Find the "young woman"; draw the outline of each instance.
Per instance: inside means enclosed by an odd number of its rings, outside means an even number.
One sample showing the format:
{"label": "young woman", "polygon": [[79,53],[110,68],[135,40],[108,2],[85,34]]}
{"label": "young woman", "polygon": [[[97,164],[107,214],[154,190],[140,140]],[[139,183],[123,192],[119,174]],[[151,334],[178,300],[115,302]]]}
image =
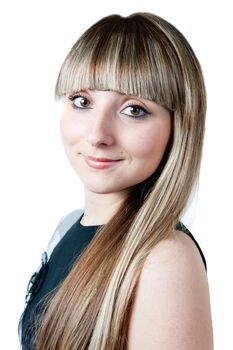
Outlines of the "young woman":
{"label": "young woman", "polygon": [[85,190],[85,204],[83,212],[73,212],[61,222],[49,247],[49,257],[43,261],[41,268],[33,277],[29,289],[26,308],[21,321],[23,349],[52,350],[143,350],[177,350],[213,350],[211,315],[205,259],[199,246],[192,235],[180,221],[181,217],[199,173],[203,141],[206,106],[205,89],[200,65],[192,49],[182,34],[167,21],[150,13],[136,13],[126,17],[113,15],[103,18],[86,31],[75,44],[64,61],[56,84],[56,97],[62,101],[61,132],[66,152],[72,166],[82,180]]}

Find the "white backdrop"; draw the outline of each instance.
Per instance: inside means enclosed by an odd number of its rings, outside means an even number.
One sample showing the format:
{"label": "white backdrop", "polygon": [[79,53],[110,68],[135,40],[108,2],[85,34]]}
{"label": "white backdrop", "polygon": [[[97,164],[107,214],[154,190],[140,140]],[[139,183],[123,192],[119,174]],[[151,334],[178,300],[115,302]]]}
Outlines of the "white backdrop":
{"label": "white backdrop", "polygon": [[[0,7],[0,61],[0,99],[0,141],[1,187],[0,191],[1,209],[1,296],[0,303],[1,349],[15,349],[19,347],[17,336],[17,323],[24,305],[25,290],[29,277],[39,263],[41,254],[60,217],[71,210],[83,205],[83,193],[79,181],[66,160],[59,135],[59,114],[53,98],[54,85],[59,68],[66,54],[81,33],[97,20],[106,15],[114,13],[125,15],[138,11],[150,11],[162,16],[178,27],[191,43],[203,67],[208,95],[208,104],[207,127],[198,201],[187,214],[185,220],[190,226],[207,259],[214,329],[215,349],[220,350],[233,348],[231,315],[233,288],[231,281],[232,271],[232,227],[231,223],[232,199],[232,126],[232,64],[233,60],[232,47],[232,14],[230,8],[230,1],[222,1],[146,0],[92,1],[64,0],[50,1],[10,0]],[[196,220],[190,219],[190,212],[196,212]]]}

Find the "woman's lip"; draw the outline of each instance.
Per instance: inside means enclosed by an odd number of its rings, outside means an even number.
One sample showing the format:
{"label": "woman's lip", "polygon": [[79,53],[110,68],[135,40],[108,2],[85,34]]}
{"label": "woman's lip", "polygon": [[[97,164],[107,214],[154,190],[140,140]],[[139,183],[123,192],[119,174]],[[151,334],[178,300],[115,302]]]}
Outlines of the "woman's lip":
{"label": "woman's lip", "polygon": [[111,167],[118,163],[118,162],[122,160],[123,159],[113,159],[102,157],[96,157],[85,155],[83,155],[83,157],[87,164],[91,167],[97,169],[106,169]]}
{"label": "woman's lip", "polygon": [[90,160],[92,160],[98,162],[112,162],[122,160],[120,159],[113,159],[102,157],[97,157],[85,155],[83,156]]}

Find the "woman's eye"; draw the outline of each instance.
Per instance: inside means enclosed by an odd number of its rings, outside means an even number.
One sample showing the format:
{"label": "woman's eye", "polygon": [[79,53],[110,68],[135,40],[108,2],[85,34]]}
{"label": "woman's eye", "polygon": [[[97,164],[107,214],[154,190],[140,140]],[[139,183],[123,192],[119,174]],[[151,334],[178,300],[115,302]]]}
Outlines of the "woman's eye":
{"label": "woman's eye", "polygon": [[122,113],[127,115],[131,117],[138,118],[147,116],[149,113],[146,109],[138,105],[128,105],[122,112]]}
{"label": "woman's eye", "polygon": [[84,109],[89,107],[90,103],[88,99],[84,96],[80,95],[75,95],[77,96],[72,96],[68,98],[72,101],[72,105],[75,109],[76,108]]}

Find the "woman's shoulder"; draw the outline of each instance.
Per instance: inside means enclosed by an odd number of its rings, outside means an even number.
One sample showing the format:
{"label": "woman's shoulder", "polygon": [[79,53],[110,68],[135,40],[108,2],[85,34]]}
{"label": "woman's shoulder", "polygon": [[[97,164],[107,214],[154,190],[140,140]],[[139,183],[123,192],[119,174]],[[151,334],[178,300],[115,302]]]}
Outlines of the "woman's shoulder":
{"label": "woman's shoulder", "polygon": [[144,269],[147,269],[155,265],[157,268],[159,263],[163,265],[161,265],[164,269],[168,265],[176,266],[180,269],[184,269],[188,271],[187,269],[197,269],[206,274],[202,258],[199,251],[197,243],[191,236],[187,234],[183,231],[177,229],[173,231],[173,232],[168,238],[161,241],[152,249],[146,260],[144,265]]}
{"label": "woman's shoulder", "polygon": [[129,350],[146,349],[171,349],[188,350],[201,349],[209,350],[213,348],[212,341],[212,330],[210,304],[208,282],[206,272],[201,257],[195,244],[189,237],[177,229],[171,237],[158,243],[152,250],[145,261],[139,280],[132,311],[129,332]]}

